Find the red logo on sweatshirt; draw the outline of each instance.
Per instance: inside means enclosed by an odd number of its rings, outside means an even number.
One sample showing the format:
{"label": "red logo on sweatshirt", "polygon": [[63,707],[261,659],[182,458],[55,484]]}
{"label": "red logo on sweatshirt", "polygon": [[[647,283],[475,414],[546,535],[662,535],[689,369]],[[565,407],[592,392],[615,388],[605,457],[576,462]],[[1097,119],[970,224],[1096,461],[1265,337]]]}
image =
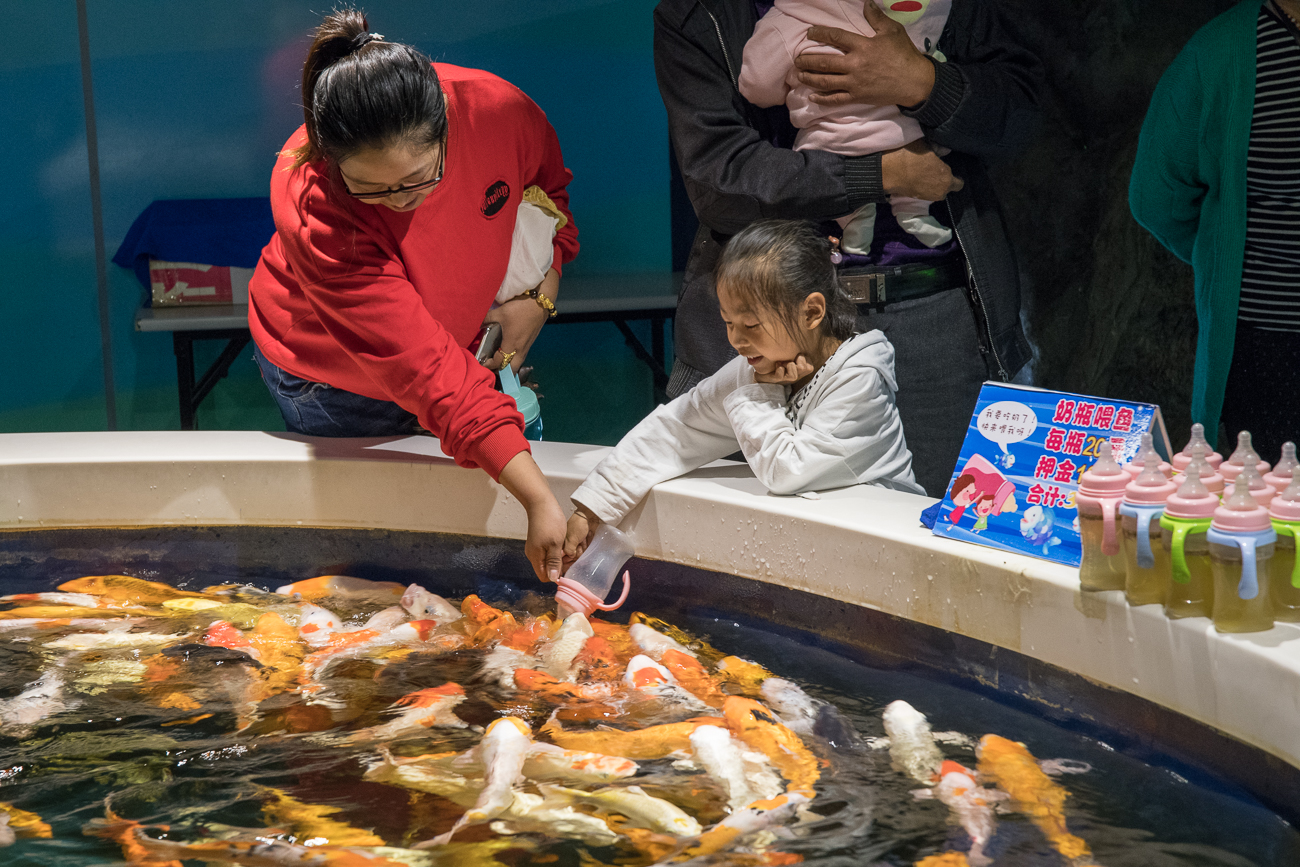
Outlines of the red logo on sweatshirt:
{"label": "red logo on sweatshirt", "polygon": [[492,218],[504,208],[510,196],[510,188],[504,180],[498,180],[489,186],[485,191],[480,207],[481,213],[488,218]]}

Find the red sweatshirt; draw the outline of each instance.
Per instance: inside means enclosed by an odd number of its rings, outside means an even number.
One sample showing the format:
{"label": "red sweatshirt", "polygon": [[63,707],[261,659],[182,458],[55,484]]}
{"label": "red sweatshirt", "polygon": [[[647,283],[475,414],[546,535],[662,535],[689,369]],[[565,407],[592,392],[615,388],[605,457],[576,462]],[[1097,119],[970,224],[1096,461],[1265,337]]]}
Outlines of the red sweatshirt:
{"label": "red sweatshirt", "polygon": [[[493,377],[468,351],[505,275],[517,209],[526,186],[539,185],[570,220],[555,238],[554,266],[558,272],[579,250],[565,186],[573,177],[563,164],[557,137],[541,109],[516,87],[487,72],[437,63],[435,67],[446,96],[449,134],[443,180],[414,211],[401,213],[349,197],[335,167],[322,160],[291,170],[292,158],[280,157],[271,178],[271,202],[277,232],[265,248],[250,285],[250,332],[268,360],[294,375],[376,399],[394,402],[413,413],[460,466],[480,466],[496,479],[507,461],[528,448],[513,400],[493,389]],[[286,143],[286,150],[304,142],[306,129],[300,127]]]}

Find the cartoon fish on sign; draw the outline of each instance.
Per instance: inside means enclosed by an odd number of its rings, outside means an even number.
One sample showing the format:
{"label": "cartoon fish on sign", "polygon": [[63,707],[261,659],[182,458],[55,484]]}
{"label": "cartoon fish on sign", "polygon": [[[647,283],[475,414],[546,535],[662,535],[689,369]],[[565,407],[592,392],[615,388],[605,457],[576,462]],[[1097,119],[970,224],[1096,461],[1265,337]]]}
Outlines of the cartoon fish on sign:
{"label": "cartoon fish on sign", "polygon": [[1044,556],[1049,555],[1051,548],[1061,544],[1061,540],[1054,535],[1055,521],[1055,512],[1051,509],[1035,505],[1027,508],[1020,521],[1020,532],[1023,538],[1031,545],[1039,548]]}

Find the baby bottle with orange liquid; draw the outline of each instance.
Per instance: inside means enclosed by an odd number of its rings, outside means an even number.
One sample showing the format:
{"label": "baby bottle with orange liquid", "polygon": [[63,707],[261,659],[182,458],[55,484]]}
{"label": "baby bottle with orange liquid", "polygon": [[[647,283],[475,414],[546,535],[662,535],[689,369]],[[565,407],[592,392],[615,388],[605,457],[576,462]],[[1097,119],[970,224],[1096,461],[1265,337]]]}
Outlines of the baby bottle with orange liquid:
{"label": "baby bottle with orange liquid", "polygon": [[1171,619],[1199,616],[1208,617],[1212,615],[1214,584],[1207,534],[1220,501],[1217,495],[1208,490],[1198,472],[1198,464],[1210,469],[1204,461],[1203,447],[1198,445],[1197,454],[1176,493],[1170,496],[1160,518],[1162,546],[1166,552],[1170,569],[1170,579],[1164,612]]}
{"label": "baby bottle with orange liquid", "polygon": [[1124,590],[1126,586],[1126,566],[1120,541],[1117,514],[1130,478],[1114,459],[1111,444],[1101,443],[1098,460],[1081,475],[1076,496],[1082,551],[1080,582],[1082,589],[1091,591]]}
{"label": "baby bottle with orange liquid", "polygon": [[1248,480],[1239,475],[1230,494],[1215,511],[1211,526],[1207,533],[1215,587],[1212,614],[1216,630],[1229,634],[1269,630],[1274,624],[1267,577],[1277,538],[1268,510],[1261,506],[1250,493]]}
{"label": "baby bottle with orange liquid", "polygon": [[1269,590],[1275,621],[1300,622],[1300,559],[1296,558],[1297,536],[1300,532],[1300,465],[1292,468],[1292,482],[1272,500],[1269,509],[1273,527],[1278,534],[1277,547],[1269,565]]}
{"label": "baby bottle with orange liquid", "polygon": [[1267,462],[1262,460],[1253,447],[1250,433],[1246,431],[1241,431],[1238,436],[1238,446],[1231,456],[1217,468],[1230,486],[1245,465],[1248,459],[1256,465],[1261,476],[1269,472],[1271,468]]}
{"label": "baby bottle with orange liquid", "polygon": [[1291,484],[1293,471],[1300,463],[1297,459],[1295,442],[1287,442],[1283,443],[1280,460],[1274,467],[1264,475],[1263,480],[1279,492],[1283,491]]}
{"label": "baby bottle with orange liquid", "polygon": [[[1165,604],[1170,572],[1167,550],[1160,544],[1162,529],[1159,520],[1165,509],[1166,499],[1178,490],[1178,486],[1168,480],[1162,471],[1159,456],[1153,448],[1145,454],[1145,470],[1127,485],[1125,495],[1119,509],[1126,568],[1125,596],[1130,605]],[[1149,440],[1149,435],[1144,435],[1144,440]]]}
{"label": "baby bottle with orange liquid", "polygon": [[1171,462],[1176,472],[1183,472],[1191,460],[1194,454],[1195,447],[1199,445],[1203,448],[1205,457],[1211,467],[1217,469],[1223,461],[1222,455],[1215,451],[1206,439],[1203,424],[1196,423],[1191,426],[1191,437],[1182,451],[1172,456]]}
{"label": "baby bottle with orange liquid", "polygon": [[1140,446],[1131,461],[1122,465],[1123,469],[1128,473],[1131,479],[1136,478],[1143,473],[1146,467],[1146,460],[1148,455],[1155,455],[1158,462],[1159,471],[1167,478],[1171,477],[1174,471],[1172,465],[1160,458],[1155,448],[1153,434],[1145,433],[1141,435]]}

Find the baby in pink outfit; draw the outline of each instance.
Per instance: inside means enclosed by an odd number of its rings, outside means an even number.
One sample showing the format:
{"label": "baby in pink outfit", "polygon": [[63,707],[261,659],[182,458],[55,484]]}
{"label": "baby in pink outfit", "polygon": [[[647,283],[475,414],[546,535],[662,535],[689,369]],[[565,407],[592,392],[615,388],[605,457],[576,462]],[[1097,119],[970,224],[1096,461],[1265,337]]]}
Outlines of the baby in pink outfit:
{"label": "baby in pink outfit", "polygon": [[[742,95],[759,108],[787,104],[792,124],[798,129],[794,150],[817,149],[852,157],[893,150],[924,137],[918,122],[902,114],[897,106],[852,105],[825,107],[810,100],[812,89],[799,83],[793,60],[802,53],[839,53],[836,49],[808,40],[807,31],[813,25],[831,26],[866,36],[876,35],[863,14],[863,0],[776,0],[772,9],[760,20],[744,49],[739,85]],[[882,0],[885,14],[904,25],[917,48],[942,59],[934,49],[948,17],[952,0]],[[900,226],[930,248],[950,242],[953,233],[929,215],[929,201],[892,195],[889,204]],[[843,230],[840,247],[849,253],[867,254],[874,235],[876,204],[869,204],[838,220]]]}

